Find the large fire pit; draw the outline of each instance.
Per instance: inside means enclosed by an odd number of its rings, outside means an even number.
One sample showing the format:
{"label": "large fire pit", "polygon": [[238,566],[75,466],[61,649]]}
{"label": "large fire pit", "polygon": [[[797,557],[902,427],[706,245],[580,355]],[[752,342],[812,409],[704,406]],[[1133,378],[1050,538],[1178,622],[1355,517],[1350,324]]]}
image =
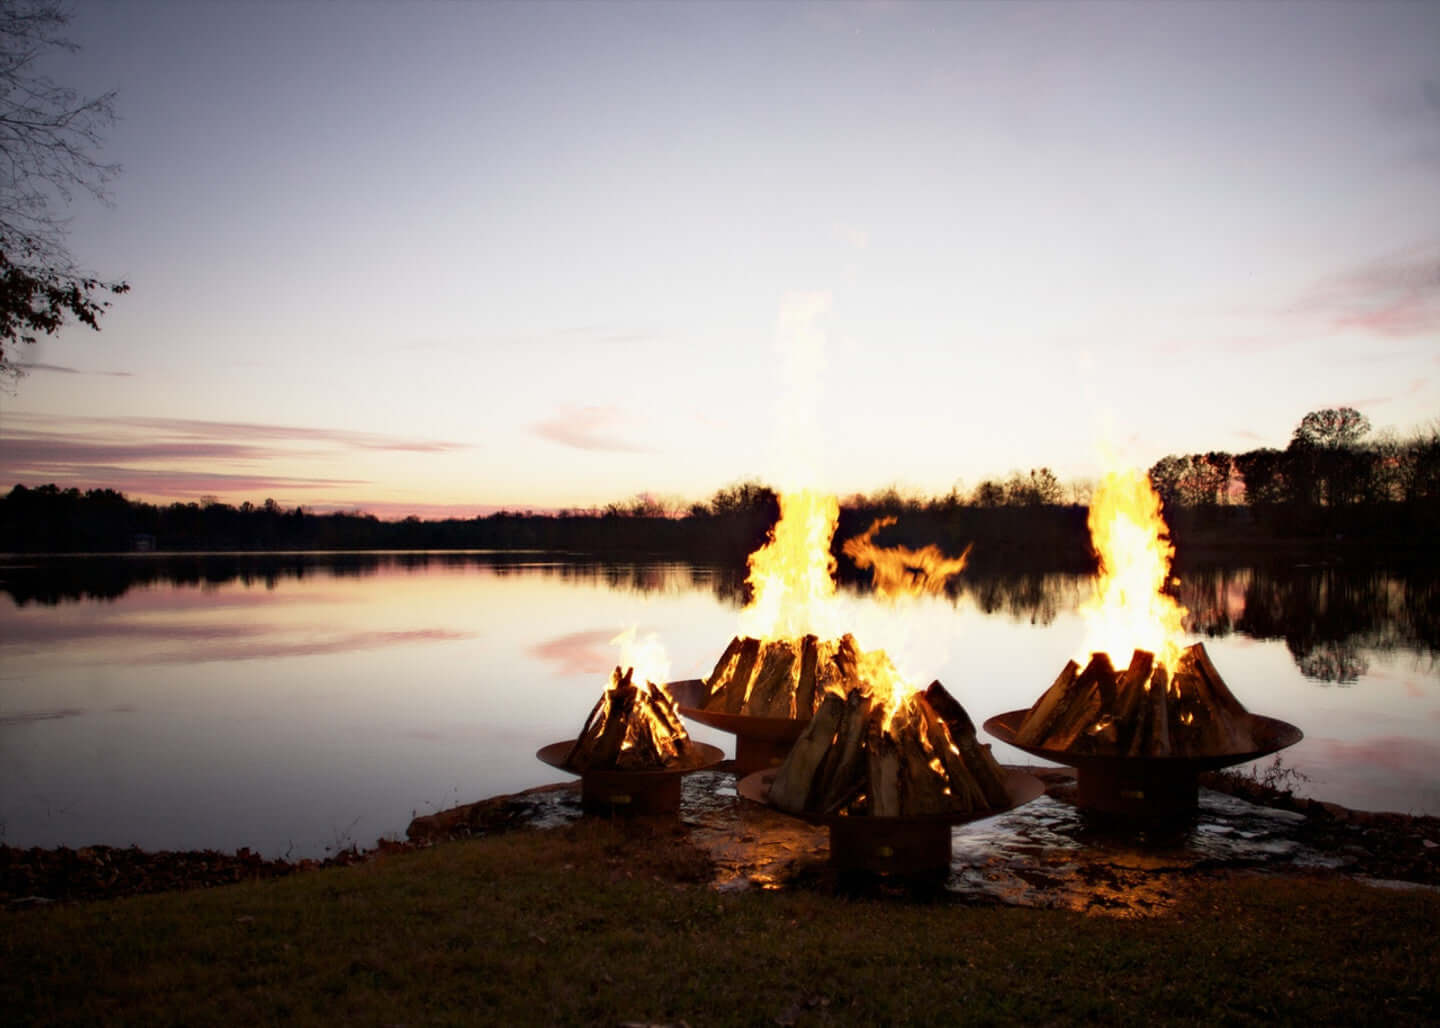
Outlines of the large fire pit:
{"label": "large fire pit", "polygon": [[740,782],[740,795],[830,829],[832,864],[839,870],[892,874],[943,873],[949,868],[951,827],[1002,813],[1041,795],[1044,786],[1031,776],[1003,770],[977,738],[969,715],[938,681],[923,690],[895,691],[886,696],[858,686],[843,696],[829,694],[778,770],[756,772]]}
{"label": "large fire pit", "polygon": [[1057,680],[1031,708],[998,714],[985,722],[984,729],[999,740],[1031,754],[1077,768],[1079,806],[1098,813],[1150,819],[1189,818],[1197,810],[1200,773],[1254,760],[1299,742],[1303,736],[1296,725],[1248,712],[1229,690],[1207,657],[1202,643],[1183,650],[1172,675],[1147,652],[1136,650],[1129,667],[1116,672],[1105,653],[1096,653],[1083,671],[1072,661]]}

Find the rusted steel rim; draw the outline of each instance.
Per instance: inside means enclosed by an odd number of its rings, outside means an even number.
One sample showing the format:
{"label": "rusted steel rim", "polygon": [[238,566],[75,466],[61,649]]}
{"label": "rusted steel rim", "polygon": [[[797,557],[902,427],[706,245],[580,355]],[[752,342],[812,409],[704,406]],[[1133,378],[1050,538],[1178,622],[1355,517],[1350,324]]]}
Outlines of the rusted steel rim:
{"label": "rusted steel rim", "polygon": [[1014,740],[1021,724],[1028,713],[1028,708],[995,715],[984,722],[984,730],[1001,742],[1041,758],[1080,769],[1093,768],[1115,768],[1138,769],[1152,767],[1170,772],[1190,771],[1196,774],[1254,760],[1298,743],[1303,737],[1303,731],[1287,722],[1261,715],[1251,714],[1251,736],[1261,744],[1255,749],[1185,756],[1142,756],[1073,753],[1069,751],[1022,744]]}
{"label": "rusted steel rim", "polygon": [[[867,815],[820,814],[781,812],[818,825],[832,826],[839,823],[849,826],[865,823],[898,827],[913,826],[956,825],[969,823],[1006,813],[1043,795],[1046,787],[1037,777],[1017,770],[1002,769],[1005,773],[1004,784],[1009,803],[1005,808],[940,814],[885,817],[874,817]],[[737,791],[743,798],[780,810],[769,803],[768,793],[776,771],[768,770],[756,772],[743,778],[737,785]]]}

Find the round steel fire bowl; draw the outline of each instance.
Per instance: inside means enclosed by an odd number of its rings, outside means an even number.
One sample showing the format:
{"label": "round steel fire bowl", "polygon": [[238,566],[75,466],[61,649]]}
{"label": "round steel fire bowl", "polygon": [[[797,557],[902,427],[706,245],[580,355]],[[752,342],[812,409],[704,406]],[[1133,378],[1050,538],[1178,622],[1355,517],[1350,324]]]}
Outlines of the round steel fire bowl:
{"label": "round steel fire bowl", "polygon": [[[828,827],[830,839],[829,863],[838,871],[910,876],[915,875],[948,874],[951,858],[951,828],[1000,815],[1042,796],[1046,788],[1036,776],[1007,770],[1004,783],[1010,802],[1004,809],[933,815],[890,817],[794,814],[796,818]],[[745,777],[737,784],[737,792],[746,799],[769,807],[768,793],[776,772],[762,769]]]}
{"label": "round steel fire bowl", "polygon": [[698,680],[686,680],[667,684],[665,688],[675,700],[680,714],[694,721],[736,735],[735,772],[742,778],[755,772],[773,769],[783,762],[793,745],[808,725],[810,719],[771,718],[700,710],[706,694],[705,682]]}
{"label": "round steel fire bowl", "polygon": [[536,752],[536,758],[551,766],[581,777],[582,807],[586,812],[611,816],[673,814],[679,811],[681,795],[681,776],[713,767],[724,759],[724,752],[716,746],[691,741],[697,752],[697,762],[682,768],[618,770],[614,769],[594,769],[578,772],[563,763],[574,744],[572,739],[544,746]]}
{"label": "round steel fire bowl", "polygon": [[1198,807],[1198,778],[1201,773],[1255,760],[1300,742],[1304,735],[1298,727],[1274,718],[1251,714],[1251,735],[1257,745],[1252,750],[1185,756],[1157,757],[1085,754],[1020,744],[1014,739],[1029,709],[998,714],[984,722],[984,730],[1002,742],[1044,759],[1077,768],[1078,806],[1100,814],[1144,820],[1163,820],[1193,817]]}

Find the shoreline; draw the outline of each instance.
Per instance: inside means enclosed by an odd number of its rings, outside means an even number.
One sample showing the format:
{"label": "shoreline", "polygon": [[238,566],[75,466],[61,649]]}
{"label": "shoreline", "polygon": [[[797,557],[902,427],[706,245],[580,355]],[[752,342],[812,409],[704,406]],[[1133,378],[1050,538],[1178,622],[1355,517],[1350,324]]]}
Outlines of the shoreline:
{"label": "shoreline", "polygon": [[[565,782],[495,796],[412,819],[404,841],[383,839],[365,850],[354,846],[326,857],[294,860],[265,858],[245,847],[231,853],[209,850],[157,851],[103,845],[46,848],[0,845],[0,907],[11,910],[39,908],[158,893],[187,891],[237,883],[277,879],[300,873],[363,864],[449,842],[513,832],[545,830],[536,813],[543,804],[579,791],[578,782]],[[1349,878],[1440,888],[1440,817],[1356,810],[1269,787],[1245,775],[1216,772],[1201,777],[1201,786],[1253,805],[1300,816],[1307,843],[1321,850],[1347,854],[1355,862],[1338,873]],[[1069,768],[1025,767],[1045,780],[1047,793],[1062,800],[1073,787],[1073,772]]]}

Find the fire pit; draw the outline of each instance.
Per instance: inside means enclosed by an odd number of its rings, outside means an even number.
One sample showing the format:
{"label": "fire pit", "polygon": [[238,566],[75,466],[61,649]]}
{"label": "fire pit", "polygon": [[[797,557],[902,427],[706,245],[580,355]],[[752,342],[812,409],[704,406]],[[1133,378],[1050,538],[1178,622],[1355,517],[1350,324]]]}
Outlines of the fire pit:
{"label": "fire pit", "polygon": [[678,715],[672,698],[661,685],[635,686],[632,681],[633,670],[615,668],[608,686],[591,712],[577,739],[543,746],[535,755],[544,763],[581,776],[583,808],[589,812],[608,814],[668,814],[679,810],[682,775],[716,765],[724,758],[720,748],[691,741]]}
{"label": "fire pit", "polygon": [[1076,768],[1079,807],[1099,813],[1146,820],[1182,819],[1192,817],[1198,808],[1198,778],[1201,773],[1257,759],[1299,742],[1304,735],[1295,725],[1262,715],[1251,715],[1250,733],[1256,744],[1249,751],[1166,757],[1081,754],[1022,744],[1014,737],[1028,710],[1016,710],[994,716],[984,723],[984,730],[999,740],[1038,757]]}
{"label": "fire pit", "polygon": [[928,689],[880,698],[861,686],[844,696],[828,695],[782,765],[774,771],[757,771],[740,781],[740,795],[830,829],[830,861],[837,870],[898,874],[945,873],[949,869],[952,826],[995,816],[1042,795],[1043,784],[1031,775],[1001,769],[975,737],[974,727],[961,705],[936,681]]}
{"label": "fire pit", "polygon": [[[984,728],[1000,740],[1025,751],[1077,769],[1080,806],[1099,813],[1148,819],[1189,819],[1197,811],[1199,773],[1252,760],[1298,742],[1302,736],[1294,725],[1251,714],[1229,689],[1200,643],[1181,649],[1186,611],[1167,590],[1174,553],[1158,496],[1144,472],[1134,469],[1108,471],[1096,486],[1087,521],[1099,568],[1092,599],[1080,608],[1087,625],[1088,663],[1083,670],[1073,659],[1029,710],[1011,711],[988,719]],[[1133,651],[1129,665],[1117,671],[1110,656]]]}
{"label": "fire pit", "polygon": [[1301,730],[1286,722],[1250,713],[1230,691],[1210,661],[1202,643],[1181,651],[1172,674],[1147,651],[1136,650],[1128,667],[1117,673],[1105,652],[1095,654],[1082,672],[1073,660],[1032,707],[991,717],[983,727],[993,736],[1024,751],[1077,769],[1079,805],[1100,813],[1151,819],[1191,817],[1198,806],[1198,774],[1259,758],[1301,741]]}

